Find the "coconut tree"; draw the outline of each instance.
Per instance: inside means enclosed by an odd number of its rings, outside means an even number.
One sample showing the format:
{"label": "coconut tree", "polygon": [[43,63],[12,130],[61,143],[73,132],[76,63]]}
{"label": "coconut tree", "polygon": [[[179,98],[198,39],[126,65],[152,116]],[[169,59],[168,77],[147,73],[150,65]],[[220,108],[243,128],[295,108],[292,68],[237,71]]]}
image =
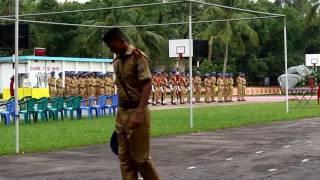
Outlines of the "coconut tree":
{"label": "coconut tree", "polygon": [[[254,29],[250,26],[249,22],[245,21],[227,21],[220,24],[221,29],[218,33],[218,36],[220,41],[224,46],[224,56],[223,73],[225,73],[227,68],[230,48],[231,42],[234,46],[234,48],[236,52],[240,55],[245,53],[246,48],[244,38],[248,39],[248,43],[258,46],[259,42],[259,39],[257,34]],[[248,17],[249,15],[245,13],[239,13],[229,9],[224,9],[222,14],[220,15],[224,19],[231,19],[244,17]],[[241,1],[235,0],[226,0],[222,1],[223,4],[228,6],[237,7],[241,6]]]}
{"label": "coconut tree", "polygon": [[312,2],[314,3],[313,4],[312,6],[308,12],[306,16],[306,24],[309,24],[307,25],[311,24],[314,19],[318,17],[320,9],[320,0],[316,0]]}

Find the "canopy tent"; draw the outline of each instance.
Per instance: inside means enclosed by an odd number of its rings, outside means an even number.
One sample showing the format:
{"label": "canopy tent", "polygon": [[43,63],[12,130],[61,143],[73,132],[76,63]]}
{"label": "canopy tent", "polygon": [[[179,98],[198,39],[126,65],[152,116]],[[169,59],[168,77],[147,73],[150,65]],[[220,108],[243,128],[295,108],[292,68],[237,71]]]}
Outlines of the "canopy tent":
{"label": "canopy tent", "polygon": [[[88,9],[65,11],[49,12],[41,13],[19,14],[19,0],[15,0],[16,9],[15,10],[15,15],[7,16],[1,16],[0,19],[1,20],[15,21],[15,62],[16,66],[15,71],[15,82],[18,82],[17,69],[19,49],[18,50],[19,39],[18,41],[19,27],[19,21],[23,22],[45,24],[50,24],[68,26],[90,27],[103,28],[111,28],[116,27],[121,28],[140,27],[163,26],[178,25],[189,24],[189,45],[192,46],[192,32],[193,24],[202,23],[220,22],[227,21],[232,21],[251,20],[258,19],[279,18],[283,18],[284,26],[283,33],[284,31],[284,52],[286,87],[286,112],[289,113],[288,93],[287,52],[287,43],[286,16],[282,14],[278,14],[258,11],[234,7],[227,6],[211,3],[201,1],[191,0],[180,0],[168,2],[161,2],[141,4],[130,5],[113,7],[97,8],[93,9]],[[123,9],[143,7],[157,7],[165,5],[177,5],[179,4],[186,4],[189,6],[188,13],[188,22],[180,22],[157,24],[140,24],[124,26],[98,26],[94,25],[78,24],[58,22],[38,21],[39,20],[18,19],[33,16],[51,15],[72,13],[87,12],[107,10]],[[215,7],[260,15],[264,16],[243,18],[225,19],[211,20],[203,21],[199,21],[193,22],[192,11],[193,5],[200,5],[210,7]],[[17,118],[16,123],[16,153],[19,153],[19,121]],[[192,54],[190,50],[189,61],[189,66],[190,78],[188,82],[192,82]],[[190,101],[190,127],[193,128],[193,108],[192,101]],[[15,83],[15,97],[19,97],[18,96],[18,83]],[[16,110],[18,110],[18,99],[16,98]],[[190,93],[190,99],[192,99],[192,93]],[[193,88],[191,83],[190,86],[191,90]]]}

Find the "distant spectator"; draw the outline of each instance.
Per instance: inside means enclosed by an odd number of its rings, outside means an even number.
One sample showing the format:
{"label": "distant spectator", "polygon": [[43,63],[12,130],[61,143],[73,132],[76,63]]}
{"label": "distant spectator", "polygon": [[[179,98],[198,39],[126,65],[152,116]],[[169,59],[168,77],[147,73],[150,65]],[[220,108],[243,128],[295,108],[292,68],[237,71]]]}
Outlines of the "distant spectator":
{"label": "distant spectator", "polygon": [[14,95],[14,77],[13,75],[10,79],[10,94],[12,98]]}

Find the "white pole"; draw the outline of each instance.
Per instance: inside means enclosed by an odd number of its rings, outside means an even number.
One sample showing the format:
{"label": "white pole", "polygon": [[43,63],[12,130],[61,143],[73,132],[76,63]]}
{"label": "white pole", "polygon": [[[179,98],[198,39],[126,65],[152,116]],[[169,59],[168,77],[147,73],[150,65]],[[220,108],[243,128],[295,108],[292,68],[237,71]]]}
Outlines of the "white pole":
{"label": "white pole", "polygon": [[18,101],[19,103],[18,96],[18,87],[19,89],[18,82],[18,76],[19,56],[19,0],[15,0],[15,73],[14,82],[15,86],[14,87],[15,105],[15,118],[16,136],[16,152],[18,155],[19,151],[19,129],[19,124]]}
{"label": "white pole", "polygon": [[192,4],[190,1],[189,8],[189,52],[190,50],[189,55],[189,77],[190,95],[190,127],[193,128],[193,92],[192,75],[193,77],[192,68],[192,50],[193,45],[192,36]]}
{"label": "white pole", "polygon": [[288,89],[288,65],[287,60],[288,62],[287,57],[287,29],[286,31],[287,26],[286,17],[284,17],[284,47],[285,63],[285,71],[286,81],[285,79],[286,87],[286,112],[289,113],[289,104]]}

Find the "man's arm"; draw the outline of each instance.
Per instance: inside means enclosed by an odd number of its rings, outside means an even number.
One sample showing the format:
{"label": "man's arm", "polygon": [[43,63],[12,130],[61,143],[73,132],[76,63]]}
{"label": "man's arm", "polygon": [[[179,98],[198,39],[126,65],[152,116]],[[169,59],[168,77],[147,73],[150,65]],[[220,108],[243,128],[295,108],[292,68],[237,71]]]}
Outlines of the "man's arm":
{"label": "man's arm", "polygon": [[145,109],[148,104],[148,100],[151,92],[152,87],[151,80],[146,80],[145,84],[144,84],[142,93],[138,108],[137,107],[137,112],[144,112]]}

